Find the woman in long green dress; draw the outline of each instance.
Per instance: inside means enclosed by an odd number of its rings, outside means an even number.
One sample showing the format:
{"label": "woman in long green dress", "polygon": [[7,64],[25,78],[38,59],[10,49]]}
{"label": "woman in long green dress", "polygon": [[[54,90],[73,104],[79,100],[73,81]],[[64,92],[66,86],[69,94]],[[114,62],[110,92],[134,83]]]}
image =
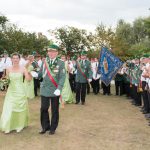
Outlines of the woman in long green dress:
{"label": "woman in long green dress", "polygon": [[[33,76],[32,79],[29,81],[25,79],[24,82],[25,89],[27,98],[29,99],[33,99],[35,97],[34,90],[34,85]],[[31,63],[32,62],[34,58],[33,55],[29,55],[28,58],[28,64],[27,62],[26,67],[29,73],[30,72],[34,70],[34,69]]]}
{"label": "woman in long green dress", "polygon": [[70,85],[69,80],[69,76],[67,72],[68,72],[68,65],[65,61],[65,56],[63,56],[62,55],[61,60],[65,62],[66,76],[64,84],[61,95],[62,95],[62,99],[65,103],[69,104],[74,103],[74,98]]}
{"label": "woman in long green dress", "polygon": [[31,76],[30,73],[28,73],[26,69],[19,66],[19,62],[20,58],[19,54],[15,53],[12,56],[12,60],[13,64],[12,67],[8,68],[7,71],[7,77],[8,77],[10,81],[8,89],[4,101],[2,114],[0,120],[0,128],[2,132],[8,133],[14,130],[18,132],[20,132],[23,128],[28,126],[29,117],[28,104],[23,81],[23,75],[24,75],[26,80],[31,80]]}

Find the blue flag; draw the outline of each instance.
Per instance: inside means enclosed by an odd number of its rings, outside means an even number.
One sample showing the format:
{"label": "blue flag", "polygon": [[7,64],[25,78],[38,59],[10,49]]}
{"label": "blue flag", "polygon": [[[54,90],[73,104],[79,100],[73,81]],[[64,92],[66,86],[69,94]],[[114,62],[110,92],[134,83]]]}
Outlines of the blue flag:
{"label": "blue flag", "polygon": [[105,47],[103,47],[100,53],[100,56],[98,69],[98,73],[101,74],[101,79],[107,87],[109,85],[111,81],[114,77],[120,68],[122,67],[123,63],[119,58],[114,55]]}

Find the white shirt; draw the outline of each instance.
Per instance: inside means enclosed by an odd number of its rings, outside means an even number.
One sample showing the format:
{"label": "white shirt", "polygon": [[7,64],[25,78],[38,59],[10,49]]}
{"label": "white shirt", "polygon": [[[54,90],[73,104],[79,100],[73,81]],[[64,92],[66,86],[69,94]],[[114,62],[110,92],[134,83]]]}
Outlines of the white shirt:
{"label": "white shirt", "polygon": [[97,80],[98,79],[100,78],[100,74],[97,73],[98,69],[98,62],[94,62],[92,63],[91,63],[93,75],[93,79]]}
{"label": "white shirt", "polygon": [[24,67],[26,65],[27,61],[25,59],[21,57],[20,60],[19,65]]}
{"label": "white shirt", "polygon": [[146,63],[146,65],[142,67],[143,72],[142,73],[141,77],[141,81],[146,81],[147,82],[149,78],[146,78],[142,76],[147,72],[146,70],[146,68],[147,70],[150,65],[149,63]]}
{"label": "white shirt", "polygon": [[73,61],[66,61],[66,62],[70,69],[71,70],[70,73],[73,74],[75,70],[74,66],[72,62]]}
{"label": "white shirt", "polygon": [[2,62],[4,63],[4,69],[6,69],[11,66],[12,66],[12,62],[10,57],[6,57],[8,58],[2,58]]}
{"label": "white shirt", "polygon": [[150,78],[148,78],[147,82],[150,89]]}
{"label": "white shirt", "polygon": [[0,62],[0,72],[3,72],[4,70],[4,64],[1,60]]}
{"label": "white shirt", "polygon": [[41,69],[42,64],[42,60],[40,60],[42,59],[38,60],[38,65]]}
{"label": "white shirt", "polygon": [[142,76],[146,73],[146,69],[144,65],[142,68],[143,71],[141,75],[141,81],[146,81],[146,78]]}
{"label": "white shirt", "polygon": [[[52,59],[50,59],[50,61],[52,64],[55,62],[56,58]],[[53,62],[51,62],[51,61],[52,61]]]}

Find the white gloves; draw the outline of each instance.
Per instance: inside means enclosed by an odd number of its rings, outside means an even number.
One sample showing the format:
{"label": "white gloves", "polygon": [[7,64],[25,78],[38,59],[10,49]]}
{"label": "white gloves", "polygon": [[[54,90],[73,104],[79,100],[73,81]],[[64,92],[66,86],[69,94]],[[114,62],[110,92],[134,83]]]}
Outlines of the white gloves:
{"label": "white gloves", "polygon": [[31,73],[32,77],[37,78],[38,77],[38,73],[37,73],[34,71],[29,72]]}
{"label": "white gloves", "polygon": [[56,96],[60,96],[60,90],[58,89],[57,88],[54,92],[54,93]]}
{"label": "white gloves", "polygon": [[91,81],[92,83],[92,79],[88,79],[89,84]]}

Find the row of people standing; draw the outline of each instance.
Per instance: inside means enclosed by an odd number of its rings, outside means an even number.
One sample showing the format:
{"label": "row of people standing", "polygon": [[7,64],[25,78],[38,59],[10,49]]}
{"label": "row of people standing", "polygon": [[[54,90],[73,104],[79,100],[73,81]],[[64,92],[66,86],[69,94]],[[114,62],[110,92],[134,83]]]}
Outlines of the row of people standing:
{"label": "row of people standing", "polygon": [[[87,81],[86,84],[86,93],[89,94],[91,89],[92,91],[96,96],[100,91],[100,86],[103,90],[103,95],[110,95],[111,93],[110,88],[110,84],[107,86],[101,81],[100,80],[101,75],[99,74],[98,73],[98,64],[99,66],[98,58],[92,58],[90,62],[85,53],[84,55],[85,59],[84,57],[85,62],[89,62],[90,64],[90,69],[91,67],[90,72],[92,73],[90,73],[92,80],[90,82],[85,79],[85,76],[82,75],[85,80]],[[82,56],[80,57],[78,57],[76,61],[74,60],[71,61],[70,59],[66,61],[68,62],[67,63],[69,67],[69,79],[71,88],[73,92],[76,92],[76,76],[77,72],[81,72],[81,69],[78,69],[77,71],[77,64],[76,62],[81,65],[81,68],[83,68],[83,66],[88,68],[88,66],[86,66],[86,63],[82,65],[82,62],[84,62]],[[100,85],[101,83],[101,87]]]}
{"label": "row of people standing", "polygon": [[149,58],[141,57],[143,58],[131,60],[126,62],[122,68],[118,72],[115,79],[116,95],[120,95],[126,94],[126,95],[129,100],[130,98],[133,105],[138,106],[142,108],[141,110],[144,115],[145,113],[145,117],[148,118],[150,118],[150,78],[150,58],[148,57]]}

